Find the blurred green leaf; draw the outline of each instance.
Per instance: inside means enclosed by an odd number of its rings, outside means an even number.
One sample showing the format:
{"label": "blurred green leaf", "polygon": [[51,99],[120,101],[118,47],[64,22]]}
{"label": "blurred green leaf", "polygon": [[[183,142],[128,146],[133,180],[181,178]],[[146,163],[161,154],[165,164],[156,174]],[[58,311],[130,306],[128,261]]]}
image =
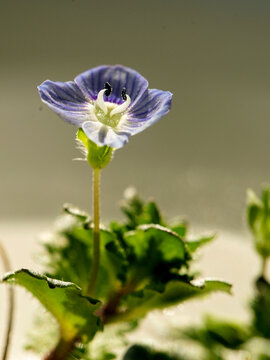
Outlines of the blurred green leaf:
{"label": "blurred green leaf", "polygon": [[102,358],[97,359],[99,360],[111,360],[116,359],[116,355],[115,354],[106,352],[106,353],[103,354]]}
{"label": "blurred green leaf", "polygon": [[270,360],[270,356],[266,354],[261,354],[260,356],[259,354],[258,360]]}
{"label": "blurred green leaf", "polygon": [[189,328],[183,331],[184,336],[199,343],[209,350],[218,346],[221,346],[232,350],[237,349],[244,344],[250,339],[251,335],[250,330],[248,326],[232,322],[216,319],[212,317],[206,317],[202,327],[197,327]]}
{"label": "blurred green leaf", "polygon": [[72,283],[64,282],[46,277],[30,271],[26,269],[22,269],[15,272],[7,274],[2,281],[11,284],[20,285],[33,294],[39,301],[55,318],[59,325],[63,339],[70,340],[77,336],[82,337],[87,341],[91,340],[97,331],[103,329],[99,318],[94,315],[94,313],[100,305],[99,301],[82,295],[79,287]]}
{"label": "blurred green leaf", "polygon": [[187,232],[187,224],[183,222],[179,223],[181,224],[174,225],[170,227],[171,230],[176,233],[182,238],[184,238],[186,236]]}
{"label": "blurred green leaf", "polygon": [[254,230],[255,223],[258,216],[262,207],[262,203],[261,201],[254,192],[253,190],[249,189],[247,192],[247,215],[248,223],[251,229]]}
{"label": "blurred green leaf", "polygon": [[153,350],[148,347],[139,345],[133,345],[133,346],[129,348],[125,355],[124,354],[123,360],[184,360],[184,358],[175,355],[171,355],[163,352]]}
{"label": "blurred green leaf", "polygon": [[270,285],[264,277],[260,277],[256,282],[256,287],[257,291],[254,299],[251,305],[253,312],[253,325],[256,332],[261,336],[265,338],[270,339]]}
{"label": "blurred green leaf", "polygon": [[155,202],[151,201],[146,203],[139,197],[135,189],[131,188],[128,188],[125,193],[125,197],[122,203],[121,210],[127,216],[128,221],[126,225],[128,230],[135,229],[138,225],[147,224],[155,224],[164,225],[161,214]]}
{"label": "blurred green leaf", "polygon": [[[64,225],[52,236],[52,240],[44,244],[47,255],[45,264],[47,269],[47,276],[54,278],[72,282],[77,284],[82,288],[83,294],[87,291],[91,268],[93,249],[93,228],[87,224],[77,219],[77,215],[63,215],[60,220]],[[101,246],[101,259],[95,296],[103,301],[108,295],[125,278],[127,264],[124,251],[121,246],[115,234],[108,230],[101,228],[100,234]],[[76,220],[74,223],[74,217]]]}
{"label": "blurred green leaf", "polygon": [[69,204],[64,204],[63,207],[63,211],[68,214],[71,215],[76,218],[80,221],[85,222],[90,220],[90,215],[87,213],[81,210],[77,207],[73,205]]}
{"label": "blurred green leaf", "polygon": [[254,236],[255,244],[256,248],[258,252],[264,259],[270,257],[270,216],[269,193],[269,189],[264,189],[260,200],[252,190],[249,190],[247,196],[247,216],[248,224]]}
{"label": "blurred green leaf", "polygon": [[195,252],[198,248],[213,241],[215,239],[216,235],[215,234],[207,237],[202,237],[196,240],[194,240],[186,241],[185,244],[186,244],[188,248],[191,253]]}
{"label": "blurred green leaf", "polygon": [[198,297],[219,291],[231,294],[231,284],[222,281],[207,279],[205,280],[200,280],[190,282],[182,280],[173,280],[167,283],[164,290],[160,292],[147,287],[142,290],[132,293],[122,299],[121,305],[124,310],[119,312],[116,316],[115,321],[139,319],[144,316],[148,312],[155,309],[160,309],[175,305],[190,299]]}

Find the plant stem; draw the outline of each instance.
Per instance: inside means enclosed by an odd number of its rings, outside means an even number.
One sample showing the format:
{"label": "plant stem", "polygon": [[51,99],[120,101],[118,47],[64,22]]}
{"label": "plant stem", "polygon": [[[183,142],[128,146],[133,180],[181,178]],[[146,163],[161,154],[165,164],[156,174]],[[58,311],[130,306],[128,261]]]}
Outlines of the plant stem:
{"label": "plant stem", "polygon": [[70,354],[74,348],[76,342],[76,338],[72,339],[73,340],[66,341],[61,337],[58,343],[54,349],[43,359],[46,360],[65,360]]}
{"label": "plant stem", "polygon": [[267,264],[267,258],[262,258],[262,263],[261,276],[264,277],[266,276]]}
{"label": "plant stem", "polygon": [[131,293],[136,287],[136,282],[129,282],[113,294],[108,300],[96,313],[101,319],[103,323],[103,324],[107,324],[117,315],[118,307],[121,301],[122,297],[127,295]]}
{"label": "plant stem", "polygon": [[94,295],[97,278],[98,274],[100,255],[100,169],[94,169],[93,172],[93,217],[94,221],[93,236],[93,254],[92,265],[88,290],[87,294],[90,296]]}
{"label": "plant stem", "polygon": [[[14,305],[15,301],[14,290],[12,286],[9,286],[8,293],[8,320],[6,332],[2,357],[2,360],[6,360],[8,357],[9,347],[10,343],[13,324],[14,312]],[[11,270],[10,262],[8,256],[0,242],[0,256],[2,260],[4,266],[4,270],[7,272]]]}

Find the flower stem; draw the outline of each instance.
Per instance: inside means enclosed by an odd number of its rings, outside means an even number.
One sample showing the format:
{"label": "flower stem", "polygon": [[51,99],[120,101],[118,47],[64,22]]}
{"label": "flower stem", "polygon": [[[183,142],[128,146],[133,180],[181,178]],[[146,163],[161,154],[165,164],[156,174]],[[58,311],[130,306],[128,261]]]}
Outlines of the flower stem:
{"label": "flower stem", "polygon": [[[14,311],[14,302],[15,304],[14,290],[12,286],[9,286],[8,293],[8,320],[5,338],[4,345],[4,347],[2,355],[2,360],[6,360],[8,357],[9,347],[11,338],[11,334],[13,325]],[[0,242],[0,256],[2,260],[4,266],[4,270],[7,272],[11,270],[10,262],[7,254]]]}
{"label": "flower stem", "polygon": [[93,218],[94,222],[93,235],[93,254],[92,265],[88,290],[87,294],[90,296],[94,295],[97,278],[98,274],[100,255],[100,169],[95,168],[93,171]]}

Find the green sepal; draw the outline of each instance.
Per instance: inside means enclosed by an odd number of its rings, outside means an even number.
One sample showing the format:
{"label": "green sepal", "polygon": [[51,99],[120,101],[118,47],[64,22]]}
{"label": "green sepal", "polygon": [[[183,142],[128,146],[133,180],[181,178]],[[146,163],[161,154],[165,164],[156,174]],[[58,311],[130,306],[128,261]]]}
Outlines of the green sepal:
{"label": "green sepal", "polygon": [[9,284],[13,284],[22,286],[36,297],[43,306],[52,314],[59,324],[62,338],[68,341],[76,337],[82,338],[83,341],[89,341],[93,338],[97,331],[102,330],[102,324],[100,320],[94,313],[101,305],[100,301],[89,297],[83,296],[80,288],[73,283],[56,280],[33,272],[26,269],[22,269],[5,275],[2,281]]}
{"label": "green sepal", "polygon": [[108,165],[112,159],[112,157],[114,149],[108,146],[99,146],[89,139],[81,128],[80,127],[77,133],[77,141],[78,139],[83,146],[84,146],[86,154],[86,158],[88,162],[93,169],[102,169]]}

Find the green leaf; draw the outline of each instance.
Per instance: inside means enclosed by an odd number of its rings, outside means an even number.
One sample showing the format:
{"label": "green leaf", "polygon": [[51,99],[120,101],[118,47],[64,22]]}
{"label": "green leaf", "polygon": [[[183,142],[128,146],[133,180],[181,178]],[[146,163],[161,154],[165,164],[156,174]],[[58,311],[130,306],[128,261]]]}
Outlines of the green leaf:
{"label": "green leaf", "polygon": [[[97,284],[95,293],[98,298],[103,299],[107,298],[110,292],[112,292],[119,282],[124,281],[127,266],[127,262],[125,257],[125,253],[114,235],[111,231],[100,228],[100,264]],[[65,234],[68,237],[72,237],[72,242],[75,239],[82,242],[86,245],[89,254],[89,259],[87,267],[87,270],[90,271],[93,253],[93,228],[84,228],[78,227],[73,229],[73,231]]]}
{"label": "green leaf", "polygon": [[155,280],[161,280],[167,278],[167,275],[179,268],[183,265],[187,265],[187,261],[191,258],[189,252],[183,240],[175,233],[169,229],[161,226],[152,224],[150,225],[141,225],[134,231],[129,232],[125,234],[125,241],[128,247],[127,256],[129,263],[128,272],[129,270],[129,281],[139,282],[146,278]]}
{"label": "green leaf", "polygon": [[265,213],[268,215],[269,211],[269,192],[270,192],[268,188],[264,188],[266,189],[263,189],[262,194],[262,200],[264,208]]}
{"label": "green leaf", "polygon": [[149,347],[138,345],[133,345],[133,346],[129,348],[125,355],[124,354],[123,360],[185,360],[183,359],[185,358],[174,355],[169,354],[151,349]]}
{"label": "green leaf", "polygon": [[160,309],[181,303],[187,300],[209,294],[218,291],[230,294],[232,285],[223,281],[208,279],[205,280],[198,280],[190,282],[178,280],[179,281],[173,280],[167,283],[163,292],[156,291],[146,287],[145,289],[131,294],[122,299],[122,307],[126,310],[118,314],[115,320],[129,320],[141,318],[148,312],[155,309]]}
{"label": "green leaf", "polygon": [[191,253],[195,252],[198,248],[208,243],[213,241],[215,239],[216,235],[215,234],[207,237],[202,237],[196,240],[194,240],[186,241],[185,244],[186,244],[188,248]]}
{"label": "green leaf", "polygon": [[195,341],[199,343],[203,346],[208,350],[218,347],[222,347],[234,350],[238,349],[248,341],[251,337],[251,333],[249,327],[245,324],[240,324],[223,320],[216,319],[212,317],[206,317],[202,327],[197,327],[189,328],[183,331],[184,337]]}
{"label": "green leaf", "polygon": [[[60,218],[60,223],[64,224],[52,237],[50,241],[44,244],[47,254],[45,258],[46,260],[47,276],[57,279],[61,279],[75,283],[81,287],[83,292],[87,291],[90,275],[93,251],[93,230],[91,225],[78,219],[77,214],[73,215],[65,215]],[[100,233],[100,265],[96,289],[95,296],[104,301],[108,296],[125,278],[127,264],[125,253],[118,240],[115,233],[102,227]]]}
{"label": "green leaf", "polygon": [[248,224],[254,236],[255,244],[257,252],[265,259],[270,257],[270,214],[269,193],[269,189],[265,188],[262,192],[261,200],[256,197],[255,193],[251,190],[249,190],[247,196],[247,216]]}
{"label": "green leaf", "polygon": [[151,201],[145,205],[144,210],[144,218],[142,221],[142,223],[147,224],[162,224],[163,222],[160,212],[155,202]]}
{"label": "green leaf", "polygon": [[254,192],[253,190],[249,189],[247,192],[247,216],[248,224],[252,231],[255,231],[255,224],[257,220],[260,215],[263,205],[261,201]]}
{"label": "green leaf", "polygon": [[3,282],[22,286],[34,295],[39,301],[55,318],[59,325],[63,339],[68,340],[75,338],[73,337],[81,336],[87,341],[91,340],[97,331],[103,328],[99,318],[94,315],[94,313],[100,305],[100,301],[81,295],[81,289],[74,284],[53,279],[47,277],[30,271],[26,269],[22,269],[8,274],[4,277]]}
{"label": "green leaf", "polygon": [[170,227],[171,230],[176,233],[182,238],[184,238],[186,236],[187,232],[187,224],[185,222],[181,222],[181,223]]}
{"label": "green leaf", "polygon": [[128,188],[125,193],[124,201],[123,199],[122,203],[121,210],[127,216],[128,221],[126,225],[129,230],[135,229],[138,225],[147,224],[155,224],[164,225],[161,214],[158,207],[154,201],[149,201],[151,202],[146,203],[139,197],[135,189],[131,188]]}
{"label": "green leaf", "polygon": [[253,317],[253,325],[256,332],[261,336],[265,338],[270,339],[270,285],[267,280],[261,277],[256,281],[256,286],[257,290],[256,295],[252,303]]}
{"label": "green leaf", "polygon": [[83,222],[90,221],[90,217],[89,214],[81,210],[73,205],[69,204],[64,204],[63,207],[63,211],[68,214],[76,218],[80,221]]}

